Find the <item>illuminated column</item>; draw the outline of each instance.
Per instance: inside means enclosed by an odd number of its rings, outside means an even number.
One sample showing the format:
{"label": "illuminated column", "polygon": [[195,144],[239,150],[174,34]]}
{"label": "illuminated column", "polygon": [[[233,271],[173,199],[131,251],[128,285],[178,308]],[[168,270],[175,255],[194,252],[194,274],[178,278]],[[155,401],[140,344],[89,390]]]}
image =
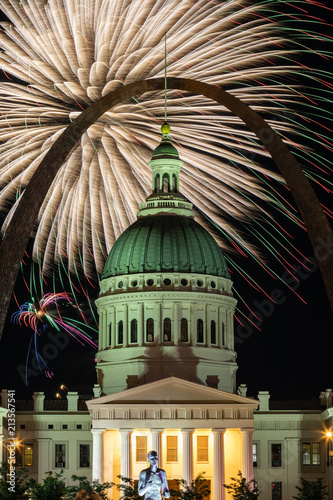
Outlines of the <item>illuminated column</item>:
{"label": "illuminated column", "polygon": [[188,484],[191,484],[193,477],[193,439],[194,429],[182,429],[183,441],[183,472],[182,477],[186,480]]}
{"label": "illuminated column", "polygon": [[41,482],[45,479],[45,472],[50,470],[54,467],[50,463],[50,448],[51,438],[37,438],[38,446],[38,452],[37,456],[38,460],[38,481]]}
{"label": "illuminated column", "polygon": [[249,481],[253,479],[253,466],[252,443],[252,439],[253,429],[241,429],[242,437],[242,475]]}
{"label": "illuminated column", "polygon": [[102,484],[103,480],[103,435],[106,429],[91,429],[93,436],[93,447],[92,470],[92,480],[99,480]]}
{"label": "illuminated column", "polygon": [[213,492],[213,496],[214,500],[225,500],[225,489],[222,485],[225,483],[224,458],[224,436],[226,429],[213,429],[214,441],[214,471]]}
{"label": "illuminated column", "polygon": [[161,442],[162,437],[163,429],[151,429],[152,443],[152,451],[156,451],[158,455],[159,459],[159,466],[161,469],[162,465]]}
{"label": "illuminated column", "polygon": [[130,448],[131,438],[132,429],[120,429],[121,452],[121,469],[120,474],[125,477],[130,478],[131,476],[131,452]]}

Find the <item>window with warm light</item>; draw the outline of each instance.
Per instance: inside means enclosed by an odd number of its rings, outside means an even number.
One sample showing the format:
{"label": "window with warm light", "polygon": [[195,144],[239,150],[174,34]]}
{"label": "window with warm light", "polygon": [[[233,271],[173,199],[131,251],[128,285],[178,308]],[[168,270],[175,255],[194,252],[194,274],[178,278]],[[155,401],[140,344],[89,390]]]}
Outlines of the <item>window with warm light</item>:
{"label": "window with warm light", "polygon": [[178,462],[178,437],[176,436],[168,436],[166,437],[167,453],[167,462],[170,463],[174,463]]}
{"label": "window with warm light", "polygon": [[302,447],[302,462],[304,466],[309,466],[314,465],[312,466],[320,465],[321,462],[320,457],[320,443],[318,442],[303,442]]}
{"label": "window with warm light", "polygon": [[31,443],[23,443],[25,444],[20,444],[16,449],[15,453],[16,457],[16,465],[29,467],[33,466],[33,444]]}
{"label": "window with warm light", "polygon": [[202,462],[208,463],[209,459],[208,437],[209,436],[197,436],[197,462],[199,462],[204,463]]}
{"label": "window with warm light", "polygon": [[136,436],[136,462],[146,462],[147,460],[147,436]]}

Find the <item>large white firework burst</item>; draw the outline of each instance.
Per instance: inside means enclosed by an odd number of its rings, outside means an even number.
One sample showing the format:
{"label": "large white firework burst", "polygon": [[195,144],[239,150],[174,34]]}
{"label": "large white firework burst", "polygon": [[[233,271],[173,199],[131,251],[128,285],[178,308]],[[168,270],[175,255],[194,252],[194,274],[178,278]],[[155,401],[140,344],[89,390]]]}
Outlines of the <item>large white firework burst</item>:
{"label": "large white firework burst", "polygon": [[[297,65],[295,52],[303,43],[302,29],[292,31],[288,24],[289,15],[281,16],[278,11],[279,1],[254,2],[190,0],[24,0],[1,0],[1,7],[8,20],[1,23],[0,44],[2,49],[0,64],[6,78],[0,85],[0,153],[1,183],[0,208],[7,216],[4,227],[42,158],[68,124],[92,103],[116,88],[138,80],[164,76],[164,36],[167,32],[168,75],[199,80],[225,88],[268,118],[271,125],[292,144],[293,116],[289,111],[302,96],[299,88],[287,85],[289,75],[298,78],[303,66]],[[82,137],[81,143],[70,155],[59,172],[40,211],[35,233],[34,258],[43,261],[43,269],[48,272],[55,263],[66,263],[72,272],[82,268],[87,276],[102,271],[106,256],[117,237],[135,220],[139,202],[150,192],[151,175],[147,164],[160,139],[160,126],[164,118],[162,93],[150,93],[117,106],[101,117]],[[173,140],[178,144],[184,165],[181,176],[181,191],[193,202],[201,218],[205,215],[221,229],[221,235],[237,248],[260,258],[244,236],[245,227],[251,228],[252,237],[264,239],[271,220],[266,214],[267,202],[277,210],[285,211],[282,201],[273,189],[280,176],[261,165],[267,154],[241,122],[224,108],[201,97],[168,91],[168,119]],[[266,220],[266,230],[261,230],[255,225],[259,215]],[[301,135],[308,135],[301,122],[296,128]],[[314,104],[307,98],[308,112]],[[306,156],[304,149],[299,147],[299,153]],[[278,228],[271,229],[278,238]],[[234,220],[244,224],[240,229]]]}

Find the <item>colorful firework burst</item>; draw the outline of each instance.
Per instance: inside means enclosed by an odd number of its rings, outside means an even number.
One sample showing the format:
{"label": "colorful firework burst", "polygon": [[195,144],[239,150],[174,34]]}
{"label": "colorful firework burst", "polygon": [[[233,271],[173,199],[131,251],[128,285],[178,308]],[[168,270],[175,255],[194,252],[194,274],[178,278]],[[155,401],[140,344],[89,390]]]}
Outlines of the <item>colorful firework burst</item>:
{"label": "colorful firework burst", "polygon": [[[65,332],[81,344],[90,346],[97,349],[97,345],[93,341],[90,336],[84,332],[82,321],[78,321],[62,314],[61,309],[66,306],[76,307],[70,295],[64,291],[60,293],[49,293],[43,296],[37,305],[34,301],[25,303],[19,306],[19,310],[12,315],[12,322],[15,324],[28,327],[34,331],[29,346],[26,361],[26,385],[28,385],[27,374],[28,362],[31,352],[32,346],[34,346],[34,352],[39,369],[43,373],[50,379],[54,374],[38,351],[38,337],[50,329],[58,331]],[[97,331],[85,324],[85,329]]]}

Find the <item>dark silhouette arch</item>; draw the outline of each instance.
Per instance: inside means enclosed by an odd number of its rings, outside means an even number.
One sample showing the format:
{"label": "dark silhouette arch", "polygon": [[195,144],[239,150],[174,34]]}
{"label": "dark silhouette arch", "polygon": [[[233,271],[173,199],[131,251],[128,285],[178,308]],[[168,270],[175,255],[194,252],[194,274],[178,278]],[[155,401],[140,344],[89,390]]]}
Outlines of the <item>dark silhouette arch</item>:
{"label": "dark silhouette arch", "polygon": [[[39,165],[26,188],[9,224],[0,249],[0,333],[2,331],[21,261],[41,205],[59,168],[85,131],[104,113],[117,104],[145,92],[164,89],[164,78],[157,78],[132,83],[111,92],[94,103],[77,117],[58,138]],[[316,195],[300,166],[287,147],[266,121],[246,104],[231,94],[216,86],[194,80],[169,77],[167,81],[167,88],[186,91],[199,95],[203,95],[223,105],[242,120],[257,136],[272,157],[289,187],[307,230],[320,268],[331,308],[333,313],[333,232]]]}

